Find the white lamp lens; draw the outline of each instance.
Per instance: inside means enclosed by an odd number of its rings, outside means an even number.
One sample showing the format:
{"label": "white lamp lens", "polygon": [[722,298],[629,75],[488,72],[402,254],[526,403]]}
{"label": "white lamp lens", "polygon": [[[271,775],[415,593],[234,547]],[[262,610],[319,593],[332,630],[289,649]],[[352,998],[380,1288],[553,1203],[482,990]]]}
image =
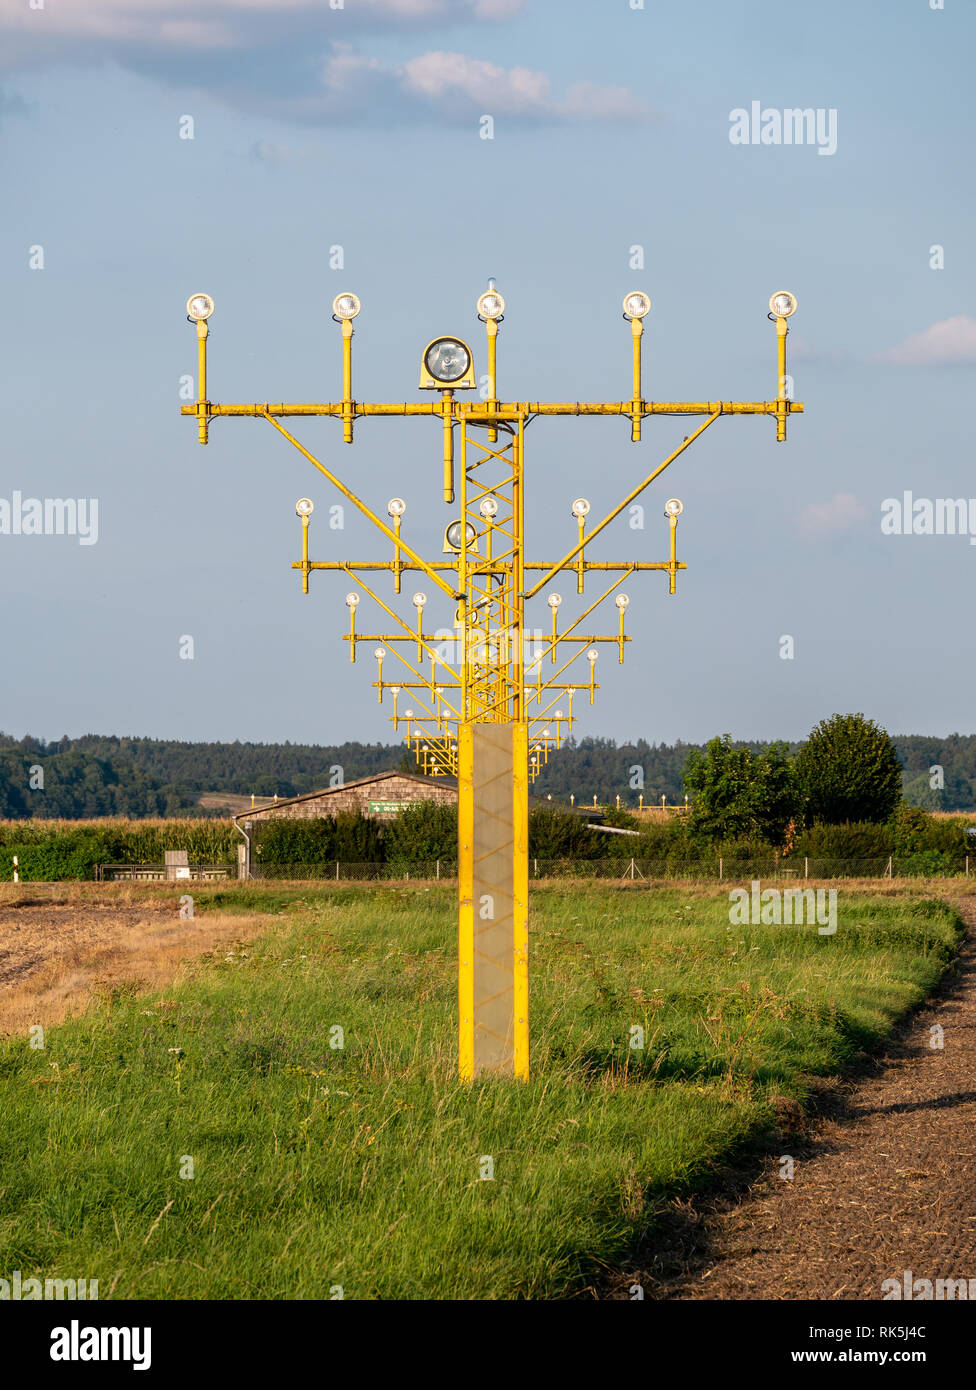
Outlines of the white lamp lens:
{"label": "white lamp lens", "polygon": [[413,595],[413,602],[416,607],[421,608],[426,605],[428,598],[425,592],[419,591]]}
{"label": "white lamp lens", "polygon": [[351,319],[357,315],[361,307],[358,297],[350,293],[341,293],[334,298],[333,305],[333,314],[340,319]]}
{"label": "white lamp lens", "polygon": [[787,317],[795,312],[797,305],[797,301],[794,295],[789,292],[778,292],[770,298],[770,309],[776,316]]}
{"label": "white lamp lens", "polygon": [[470,364],[470,356],[465,346],[456,340],[450,339],[441,339],[432,344],[426,353],[425,362],[430,375],[439,381],[450,382],[457,381],[465,375]]}
{"label": "white lamp lens", "polygon": [[190,318],[197,321],[206,320],[214,312],[214,301],[208,294],[195,294],[187,302],[187,313]]}

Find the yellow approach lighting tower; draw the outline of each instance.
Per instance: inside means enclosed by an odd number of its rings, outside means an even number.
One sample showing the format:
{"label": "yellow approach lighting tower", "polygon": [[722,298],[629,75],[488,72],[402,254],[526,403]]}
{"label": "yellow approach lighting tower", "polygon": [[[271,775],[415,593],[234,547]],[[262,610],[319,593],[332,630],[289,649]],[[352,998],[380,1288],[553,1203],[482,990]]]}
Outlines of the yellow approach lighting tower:
{"label": "yellow approach lighting tower", "polygon": [[[419,386],[430,398],[396,404],[357,401],[352,388],[352,324],[362,308],[356,294],[337,294],[332,312],[342,334],[342,400],[317,404],[218,404],[208,399],[206,365],[212,297],[195,293],[186,304],[198,336],[198,399],[180,412],[196,418],[199,441],[206,445],[212,419],[240,416],[264,420],[309,461],[334,489],[370,521],[392,547],[392,559],[318,561],[308,558],[312,499],[300,498],[301,559],[293,563],[306,594],[313,571],[340,571],[355,585],[347,595],[349,660],[356,662],[359,644],[366,643],[376,663],[378,701],[390,695],[393,720],[427,775],[457,775],[459,825],[459,1073],[464,1082],[486,1073],[528,1080],[528,786],[575,725],[574,699],[594,701],[601,653],[624,661],[628,597],[620,587],[638,571],[663,571],[672,595],[678,582],[677,523],[683,508],[679,498],[667,499],[668,558],[656,562],[588,560],[586,548],[719,418],[734,415],[770,416],[779,442],[786,439],[788,416],[804,407],[791,399],[786,368],[786,337],[797,299],[785,290],[772,295],[768,306],[777,331],[778,381],[774,400],[661,402],[644,399],[641,378],[642,324],[652,305],[644,292],[629,292],[622,304],[632,335],[632,393],[628,400],[596,402],[501,401],[496,386],[496,349],[506,303],[491,280],[476,305],[487,334],[487,390],[477,394],[473,354],[464,339],[446,334],[430,340],[422,354]],[[643,421],[653,416],[702,417],[694,429],[594,525],[588,498],[565,499],[571,544],[557,561],[528,560],[524,554],[525,438],[527,426],[541,416],[608,416],[629,419],[631,440],[640,441]],[[396,496],[380,507],[362,498],[283,426],[284,418],[333,417],[351,445],[357,421],[389,416],[439,421],[442,440],[442,500],[451,510],[440,553],[425,559],[409,542],[406,500]],[[589,616],[611,598],[618,615],[610,631],[587,630]],[[565,599],[553,587],[560,576],[575,592],[573,619],[560,615]],[[385,630],[367,631],[358,609],[365,597]],[[535,600],[546,619],[533,629],[526,628],[526,606]],[[586,574],[596,577],[599,592],[593,603],[583,597]],[[443,627],[430,621],[435,604]]]}

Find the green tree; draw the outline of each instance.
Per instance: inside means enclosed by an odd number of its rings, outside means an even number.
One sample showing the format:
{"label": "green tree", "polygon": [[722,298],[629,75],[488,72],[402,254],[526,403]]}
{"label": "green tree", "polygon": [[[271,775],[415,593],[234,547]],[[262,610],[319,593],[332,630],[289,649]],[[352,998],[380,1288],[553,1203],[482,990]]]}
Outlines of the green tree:
{"label": "green tree", "polygon": [[901,799],[901,766],[893,743],[886,731],[861,713],[844,715],[836,714],[817,724],[795,759],[797,781],[804,803],[807,822],[837,825],[857,821],[882,823],[890,819]]}
{"label": "green tree", "polygon": [[771,744],[757,756],[749,747],[734,745],[730,733],[709,741],[703,753],[692,748],[686,761],[683,779],[685,789],[693,798],[690,822],[691,833],[715,841],[757,834],[771,843],[782,843],[789,823],[797,814],[798,800],[793,769],[785,744]]}

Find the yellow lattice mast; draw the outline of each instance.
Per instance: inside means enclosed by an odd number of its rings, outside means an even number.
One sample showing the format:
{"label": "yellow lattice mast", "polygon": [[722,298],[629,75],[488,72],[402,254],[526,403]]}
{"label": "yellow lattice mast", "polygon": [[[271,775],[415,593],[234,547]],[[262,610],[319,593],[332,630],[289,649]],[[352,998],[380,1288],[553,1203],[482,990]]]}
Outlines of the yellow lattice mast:
{"label": "yellow lattice mast", "polygon": [[[213,299],[201,293],[190,297],[186,309],[199,337],[198,401],[181,409],[197,419],[199,442],[207,444],[212,419],[246,415],[268,421],[393,545],[390,559],[314,561],[309,558],[309,529],[314,503],[303,497],[295,507],[302,523],[302,558],[294,563],[307,595],[312,571],[342,571],[355,585],[346,596],[350,661],[363,641],[373,647],[378,701],[390,693],[393,726],[404,736],[425,775],[457,775],[459,803],[459,1071],[465,1081],[485,1071],[528,1078],[528,785],[575,724],[573,701],[581,692],[593,704],[600,647],[624,660],[628,598],[620,586],[638,571],[666,571],[671,595],[678,579],[677,523],[683,504],[673,497],[663,505],[669,528],[669,558],[659,561],[592,561],[586,549],[683,451],[723,415],[772,416],[778,441],[785,440],[788,415],[804,408],[790,399],[785,337],[797,300],[786,291],[772,295],[769,308],[777,329],[778,386],[771,401],[650,402],[642,396],[641,343],[650,298],[639,290],[626,296],[622,305],[632,333],[632,392],[630,400],[611,402],[502,402],[497,395],[495,350],[506,304],[492,282],[476,305],[487,334],[488,374],[484,400],[457,394],[476,390],[473,353],[464,340],[448,335],[433,339],[423,352],[420,387],[439,396],[424,402],[364,403],[352,395],[352,336],[361,301],[349,292],[335,296],[332,313],[342,332],[343,398],[332,404],[216,404],[206,397],[206,349]],[[576,540],[558,561],[530,561],[524,555],[524,464],[526,427],[539,416],[626,416],[636,443],[644,420],[657,415],[702,417],[702,422],[595,525],[588,498],[571,501]],[[341,421],[344,442],[353,444],[355,421],[381,415],[441,420],[444,503],[454,508],[439,558],[424,559],[405,539],[405,499],[389,499],[385,519],[281,425],[282,418],[324,416]],[[599,595],[570,623],[561,623],[562,596],[553,586],[561,575],[583,596],[586,574],[598,576]],[[612,632],[602,632],[587,620],[611,598],[617,613]],[[364,596],[379,614],[381,630],[365,632],[358,612]],[[526,629],[526,604],[544,601],[547,621],[534,631]],[[435,629],[427,612],[435,601],[449,621]],[[404,602],[403,577],[426,584]],[[381,592],[379,577],[386,573],[393,583]]]}

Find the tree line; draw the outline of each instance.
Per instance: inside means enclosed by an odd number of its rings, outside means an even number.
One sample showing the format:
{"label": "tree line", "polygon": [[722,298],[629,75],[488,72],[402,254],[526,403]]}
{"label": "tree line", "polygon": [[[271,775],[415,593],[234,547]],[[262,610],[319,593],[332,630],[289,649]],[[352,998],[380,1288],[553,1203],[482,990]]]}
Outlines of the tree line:
{"label": "tree line", "polygon": [[[198,743],[95,735],[46,742],[29,736],[19,740],[0,733],[0,818],[175,817],[200,816],[199,797],[205,793],[287,797],[329,786],[338,767],[345,782],[390,769],[414,770],[414,762],[401,744]],[[672,745],[585,738],[555,750],[534,786],[534,792],[557,800],[607,804],[637,807],[642,794],[645,805],[683,801],[687,765],[706,755],[706,746],[679,742]],[[976,807],[976,735],[953,734],[946,737],[900,736],[891,740],[897,762],[900,789],[907,803],[929,810],[964,810]],[[733,748],[758,759],[776,780],[768,760],[797,758],[801,744],[728,740]]]}

